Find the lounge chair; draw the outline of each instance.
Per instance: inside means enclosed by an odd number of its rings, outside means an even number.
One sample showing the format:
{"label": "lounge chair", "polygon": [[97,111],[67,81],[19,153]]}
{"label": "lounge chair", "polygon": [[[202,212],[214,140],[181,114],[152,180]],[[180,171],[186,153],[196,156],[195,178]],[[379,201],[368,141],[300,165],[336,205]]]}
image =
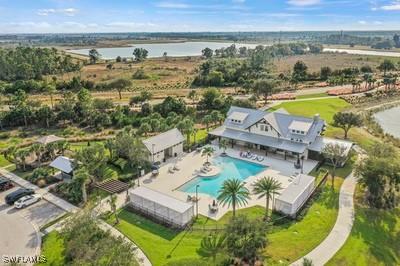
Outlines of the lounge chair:
{"label": "lounge chair", "polygon": [[173,168],[173,170],[179,171],[180,169],[178,165],[176,163]]}
{"label": "lounge chair", "polygon": [[261,162],[262,161],[264,160],[264,157],[262,156],[257,156],[257,161]]}
{"label": "lounge chair", "polygon": [[251,158],[252,160],[256,160],[258,156],[254,154]]}

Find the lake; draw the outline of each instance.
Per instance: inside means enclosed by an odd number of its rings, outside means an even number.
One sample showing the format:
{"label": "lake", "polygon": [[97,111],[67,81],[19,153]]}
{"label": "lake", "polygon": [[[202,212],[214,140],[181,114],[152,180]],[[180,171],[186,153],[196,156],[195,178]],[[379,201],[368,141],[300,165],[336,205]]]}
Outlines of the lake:
{"label": "lake", "polygon": [[325,48],[322,50],[325,52],[335,52],[352,54],[359,55],[368,55],[381,56],[400,57],[400,52],[380,51],[367,50],[347,49],[326,48]]}
{"label": "lake", "polygon": [[400,106],[396,107],[385,110],[374,114],[374,117],[376,120],[381,126],[385,133],[391,134],[392,135],[397,138],[400,138]]}
{"label": "lake", "polygon": [[[227,47],[233,44],[232,42],[179,42],[175,43],[162,43],[140,44],[136,44],[129,47],[100,48],[96,50],[102,55],[102,59],[114,59],[118,56],[123,57],[133,57],[132,54],[135,48],[144,48],[149,52],[148,57],[151,58],[162,57],[164,52],[167,52],[167,55],[172,57],[195,56],[200,56],[203,49],[207,47],[213,50],[219,49],[223,47]],[[72,50],[68,50],[68,52],[83,55],[88,55],[90,49],[76,49]],[[251,44],[235,43],[237,48],[244,46],[250,48],[255,48],[258,44]]]}

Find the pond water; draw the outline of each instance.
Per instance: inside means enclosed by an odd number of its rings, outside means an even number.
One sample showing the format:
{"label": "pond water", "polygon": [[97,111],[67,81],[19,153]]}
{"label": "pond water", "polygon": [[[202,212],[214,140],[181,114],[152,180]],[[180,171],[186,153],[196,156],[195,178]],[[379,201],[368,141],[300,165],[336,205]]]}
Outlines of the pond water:
{"label": "pond water", "polygon": [[325,48],[324,48],[323,52],[335,52],[352,54],[359,55],[368,55],[383,56],[400,57],[400,52],[380,51],[367,50],[347,49],[326,48]]}
{"label": "pond water", "polygon": [[[164,52],[167,52],[168,56],[176,57],[189,56],[197,56],[201,55],[202,50],[207,47],[213,50],[218,49],[232,45],[234,43],[228,42],[179,42],[175,43],[162,43],[140,44],[136,44],[129,47],[98,48],[97,51],[101,54],[103,59],[114,59],[118,56],[125,57],[133,57],[132,54],[135,48],[144,48],[149,52],[148,56],[149,58],[162,57]],[[83,55],[88,55],[90,49],[77,49],[73,50],[67,50],[72,53]],[[251,44],[235,43],[237,48],[244,46],[250,48],[255,48],[258,44]]]}
{"label": "pond water", "polygon": [[380,124],[385,133],[391,134],[395,137],[400,138],[400,106],[396,107],[385,110],[374,114],[374,117],[379,124]]}

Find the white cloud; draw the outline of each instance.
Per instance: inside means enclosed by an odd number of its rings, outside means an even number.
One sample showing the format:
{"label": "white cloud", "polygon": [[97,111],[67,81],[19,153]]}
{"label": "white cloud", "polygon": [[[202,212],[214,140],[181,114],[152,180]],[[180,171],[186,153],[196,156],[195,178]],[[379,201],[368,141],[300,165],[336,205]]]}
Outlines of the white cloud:
{"label": "white cloud", "polygon": [[362,25],[366,25],[368,23],[366,21],[362,20],[358,21],[358,23]]}
{"label": "white cloud", "polygon": [[247,0],[232,0],[233,3],[240,4],[245,2]]}
{"label": "white cloud", "polygon": [[400,11],[400,0],[396,0],[388,4],[377,7],[375,6],[370,9],[373,11],[381,10],[388,11]]}
{"label": "white cloud", "polygon": [[298,6],[311,6],[315,5],[320,4],[320,0],[290,0],[287,2],[289,5]]}
{"label": "white cloud", "polygon": [[47,16],[51,14],[63,14],[67,16],[75,16],[79,11],[78,9],[72,8],[67,8],[65,9],[40,9],[37,11],[37,15],[42,16]]}
{"label": "white cloud", "polygon": [[190,8],[190,5],[182,3],[174,2],[158,2],[160,3],[156,3],[156,7],[165,8],[179,9],[183,9]]}

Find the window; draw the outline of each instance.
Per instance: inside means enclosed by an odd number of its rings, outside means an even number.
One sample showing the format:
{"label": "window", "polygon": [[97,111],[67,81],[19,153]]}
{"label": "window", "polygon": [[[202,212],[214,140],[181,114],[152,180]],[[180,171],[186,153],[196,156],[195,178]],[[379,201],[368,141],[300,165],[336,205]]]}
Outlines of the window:
{"label": "window", "polygon": [[265,125],[260,125],[260,130],[263,131],[265,130]]}

